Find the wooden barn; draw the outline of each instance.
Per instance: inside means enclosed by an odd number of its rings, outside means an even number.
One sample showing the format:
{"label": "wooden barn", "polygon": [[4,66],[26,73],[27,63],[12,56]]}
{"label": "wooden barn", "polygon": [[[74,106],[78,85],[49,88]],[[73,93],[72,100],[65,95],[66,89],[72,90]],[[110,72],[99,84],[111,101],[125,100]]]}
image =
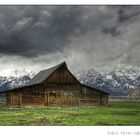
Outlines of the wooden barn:
{"label": "wooden barn", "polygon": [[108,101],[108,93],[101,91],[91,87],[89,87],[80,83],[73,75],[68,69],[66,63],[64,62],[60,64],[53,67],[49,69],[43,70],[41,71],[23,87],[18,88],[9,90],[10,91],[5,91],[4,94],[6,97],[6,105],[11,106],[33,105],[37,105],[58,106],[90,106],[107,105]]}

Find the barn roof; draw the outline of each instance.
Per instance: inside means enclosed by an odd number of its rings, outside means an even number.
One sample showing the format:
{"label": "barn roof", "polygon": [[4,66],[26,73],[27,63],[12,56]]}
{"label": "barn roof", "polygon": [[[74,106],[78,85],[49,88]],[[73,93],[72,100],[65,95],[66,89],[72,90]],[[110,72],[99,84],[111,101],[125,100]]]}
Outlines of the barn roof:
{"label": "barn roof", "polygon": [[103,90],[99,89],[98,89],[95,87],[90,86],[85,84],[80,84],[84,87],[85,87],[96,90],[97,91],[101,92],[105,94],[109,95],[109,93]]}
{"label": "barn roof", "polygon": [[52,73],[60,67],[63,66],[67,67],[66,63],[64,62],[61,63],[51,68],[40,71],[34,78],[29,81],[26,85],[27,86],[33,85],[41,83],[47,79]]}

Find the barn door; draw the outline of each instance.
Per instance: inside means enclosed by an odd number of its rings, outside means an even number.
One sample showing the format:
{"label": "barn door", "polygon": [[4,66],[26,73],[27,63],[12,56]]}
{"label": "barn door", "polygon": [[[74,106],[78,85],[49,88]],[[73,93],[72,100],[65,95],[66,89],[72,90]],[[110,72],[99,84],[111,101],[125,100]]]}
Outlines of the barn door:
{"label": "barn door", "polygon": [[48,101],[49,105],[55,105],[56,103],[56,91],[54,90],[52,91],[51,91],[47,94],[49,94]]}
{"label": "barn door", "polygon": [[14,93],[13,95],[12,93],[11,99],[12,105],[16,106],[19,105],[20,105],[20,94],[16,93]]}

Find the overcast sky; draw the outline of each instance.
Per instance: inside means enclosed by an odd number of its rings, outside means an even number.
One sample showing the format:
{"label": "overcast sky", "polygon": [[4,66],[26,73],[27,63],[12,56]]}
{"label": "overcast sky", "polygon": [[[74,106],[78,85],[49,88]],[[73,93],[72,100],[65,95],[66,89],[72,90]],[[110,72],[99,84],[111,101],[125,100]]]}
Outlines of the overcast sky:
{"label": "overcast sky", "polygon": [[140,67],[140,6],[0,6],[0,73],[4,71],[8,71],[12,69],[27,69],[31,70],[36,71],[47,68],[63,61],[66,61],[70,70],[74,72],[81,70],[84,70],[92,68],[99,71],[106,72],[111,70],[118,65],[122,64],[127,66],[132,65]]}

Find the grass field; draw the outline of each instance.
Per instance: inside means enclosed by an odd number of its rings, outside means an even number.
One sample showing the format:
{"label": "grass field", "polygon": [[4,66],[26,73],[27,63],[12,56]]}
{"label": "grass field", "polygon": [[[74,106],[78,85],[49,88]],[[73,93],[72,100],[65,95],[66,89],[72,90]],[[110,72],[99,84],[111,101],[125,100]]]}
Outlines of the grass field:
{"label": "grass field", "polygon": [[29,125],[74,125],[78,126],[85,125],[91,126],[114,125],[140,125],[140,102],[110,102],[108,106],[106,107],[82,107],[78,108],[74,107],[46,107],[42,106],[32,107],[27,106],[29,107],[14,108],[0,107],[0,125],[20,125],[22,126]]}

